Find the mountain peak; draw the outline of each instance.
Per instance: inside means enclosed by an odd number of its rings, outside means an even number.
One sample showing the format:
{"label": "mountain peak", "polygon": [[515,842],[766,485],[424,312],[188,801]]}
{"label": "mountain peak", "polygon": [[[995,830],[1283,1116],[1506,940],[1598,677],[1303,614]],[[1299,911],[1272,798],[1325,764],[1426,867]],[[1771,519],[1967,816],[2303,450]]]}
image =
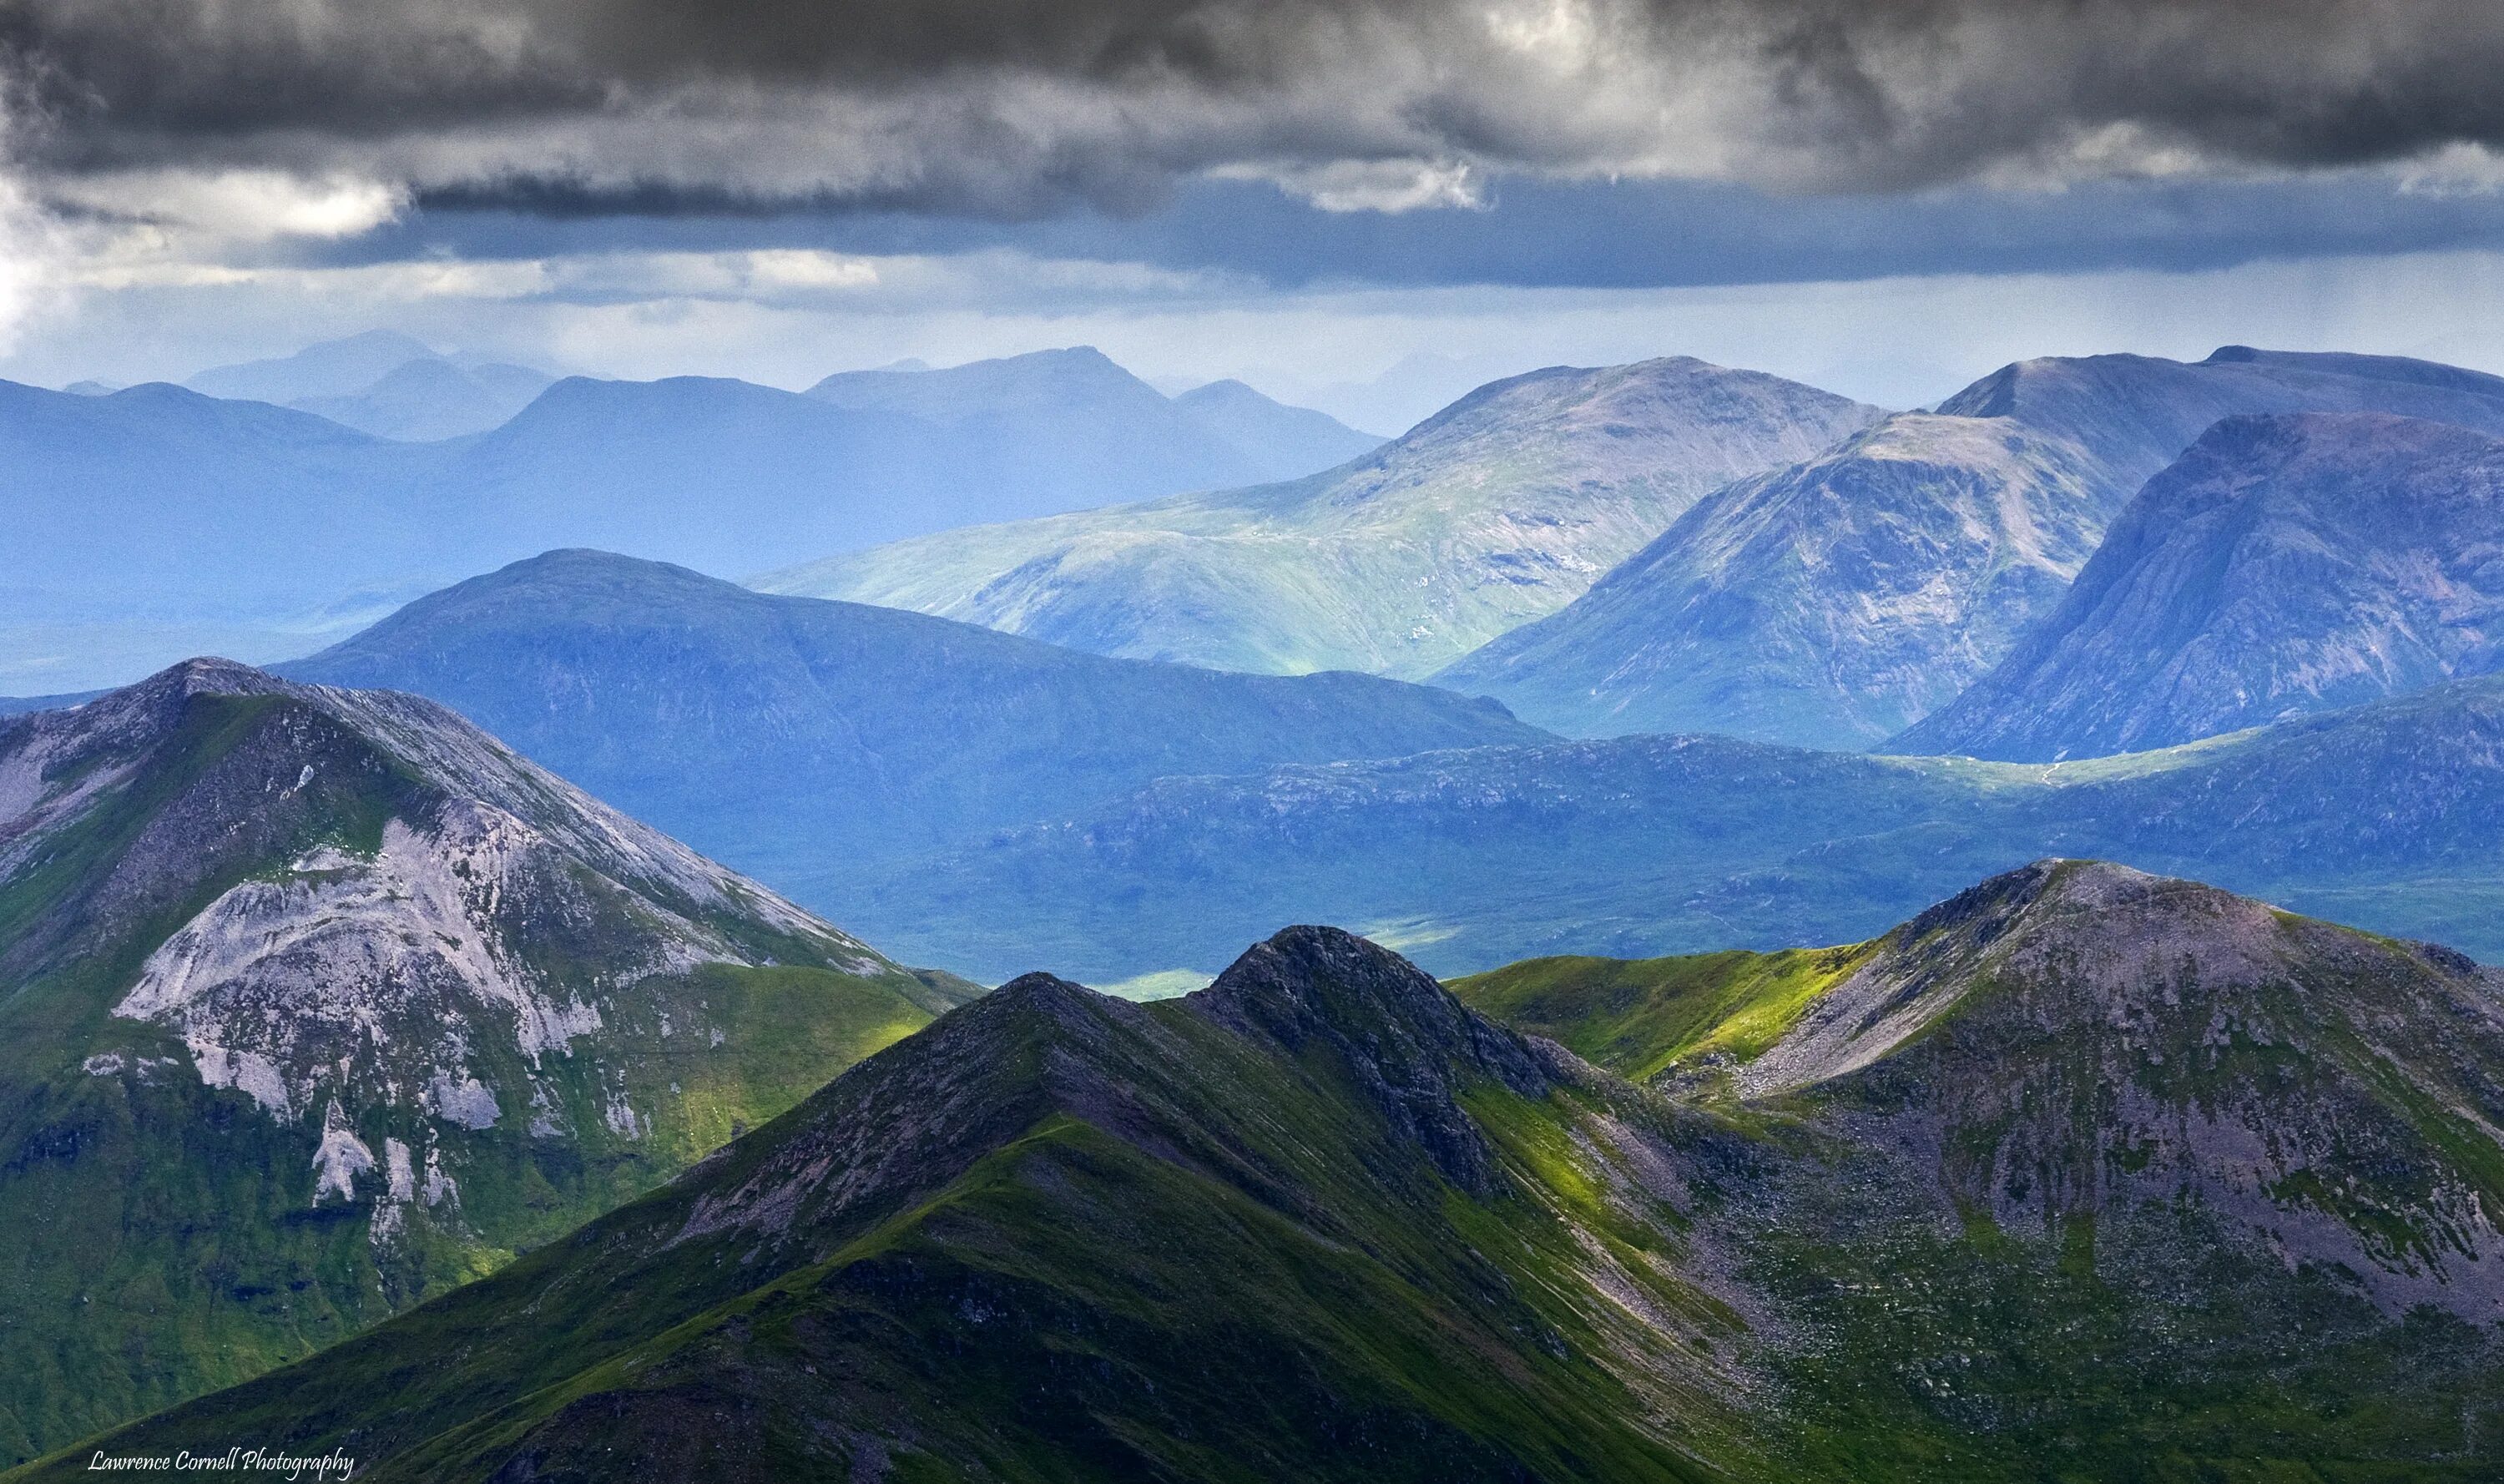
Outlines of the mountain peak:
{"label": "mountain peak", "polygon": [[1294,1055],[1319,1046],[1334,1051],[1385,1120],[1425,1149],[1445,1177],[1465,1190],[1487,1192],[1499,1180],[1491,1149],[1457,1102],[1469,1083],[1484,1079],[1530,1097],[1545,1093],[1549,1079],[1522,1041],[1470,1012],[1442,984],[1394,952],[1339,928],[1296,925],[1248,949],[1209,986],[1184,1001],[1209,1020],[1235,1032],[1270,1041]]}

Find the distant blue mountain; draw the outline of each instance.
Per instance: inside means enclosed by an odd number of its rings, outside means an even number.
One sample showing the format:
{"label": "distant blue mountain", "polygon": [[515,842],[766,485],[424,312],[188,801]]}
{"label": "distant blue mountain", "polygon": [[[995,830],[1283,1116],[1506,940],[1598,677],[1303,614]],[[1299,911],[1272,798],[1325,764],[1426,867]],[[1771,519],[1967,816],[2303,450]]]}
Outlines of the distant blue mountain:
{"label": "distant blue mountain", "polygon": [[1634,737],[1268,770],[1240,777],[1165,778],[1112,806],[1001,834],[976,847],[875,871],[844,896],[847,917],[909,953],[977,976],[1041,958],[1099,983],[1219,966],[1269,922],[1346,921],[1446,976],[1548,953],[1627,956],[1856,942],[1978,875],[2048,856],[2092,857],[2225,883],[2297,912],[2504,958],[2504,677],[2486,676],[2168,750],[2053,766],[1812,751],[1717,737]]}
{"label": "distant blue mountain", "polygon": [[[553,546],[595,545],[732,575],[936,531],[1262,475],[1304,458],[1336,463],[1342,451],[1282,407],[1278,439],[1248,450],[1239,424],[1169,400],[1092,351],[1060,352],[935,372],[867,372],[807,396],[729,380],[558,381],[488,432],[412,443],[464,397],[512,397],[521,381],[494,390],[497,367],[459,368],[406,338],[379,335],[194,379],[226,391],[267,391],[395,435],[374,437],[323,416],[157,384],[94,397],[0,384],[0,688],[59,692],[120,681],[208,646],[256,663],[299,653],[339,633],[320,616],[361,592],[405,596]],[[414,352],[350,394],[332,389],[413,348]]]}
{"label": "distant blue mountain", "polygon": [[367,388],[409,362],[440,358],[433,348],[406,334],[387,329],[377,329],[311,345],[286,356],[212,367],[187,378],[183,385],[203,395],[227,399],[257,400],[285,405],[302,398],[349,397]]}
{"label": "distant blue mountain", "polygon": [[2440,423],[2369,414],[2294,414],[2225,419],[2133,499],[2057,608],[2006,659],[1955,701],[1888,744],[1888,750],[2042,761],[2157,748],[2504,669],[2504,440]]}
{"label": "distant blue mountain", "polygon": [[537,369],[471,357],[446,357],[407,335],[389,330],[374,330],[307,347],[290,356],[210,368],[186,380],[189,389],[223,398],[265,401],[315,414],[377,436],[408,441],[428,441],[487,431],[508,420],[557,378]]}
{"label": "distant blue mountain", "polygon": [[846,603],[762,595],[677,567],[577,549],[547,553],[427,597],[340,645],[279,669],[297,680],[413,691],[453,707],[520,750],[628,811],[811,901],[841,901],[842,883],[866,867],[980,840],[998,827],[1090,809],[1164,777],[1550,740],[1488,702],[1364,675],[1249,676],[1170,664],[1102,658],[933,617]]}
{"label": "distant blue mountain", "polygon": [[840,406],[910,415],[944,426],[968,457],[988,458],[1010,469],[1028,492],[1026,514],[1039,514],[1199,489],[1298,477],[1366,454],[1383,441],[1346,427],[1319,412],[1281,405],[1239,382],[1217,383],[1169,398],[1089,346],[986,361],[939,370],[891,368],[831,375],[806,394]]}
{"label": "distant blue mountain", "polygon": [[2131,496],[2221,418],[2257,412],[2386,412],[2504,434],[2504,378],[2398,358],[2276,353],[2228,346],[2198,364],[2129,355],[2028,361],[2002,368],[1930,412],[1901,413],[1809,461],[1718,489],[1560,611],[1499,636],[1433,676],[1439,683],[1501,698],[1526,718],[1573,736],[1708,730],[1810,747],[1868,747],[1942,707],[2007,655],[2030,626],[2052,611]]}

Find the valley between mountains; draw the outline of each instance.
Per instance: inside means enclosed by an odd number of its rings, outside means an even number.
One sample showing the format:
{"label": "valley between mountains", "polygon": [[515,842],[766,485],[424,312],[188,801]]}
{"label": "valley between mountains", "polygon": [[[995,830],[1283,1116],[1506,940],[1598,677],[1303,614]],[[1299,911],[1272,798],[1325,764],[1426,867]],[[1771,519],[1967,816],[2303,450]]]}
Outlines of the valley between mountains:
{"label": "valley between mountains", "polygon": [[[635,1476],[771,1480],[2490,1480],[2504,1470],[2504,380],[2416,360],[2224,348],[2197,363],[2120,355],[2018,362],[1930,408],[1895,412],[1686,357],[1508,377],[1385,442],[1228,382],[1167,395],[1089,350],[828,376],[803,395],[734,382],[558,379],[382,335],[108,395],[0,387],[1,486],[33,511],[45,558],[0,587],[0,664],[91,633],[92,685],[0,707],[0,1468],[29,1481],[239,1443],[356,1457],[358,1477],[546,1484]],[[68,541],[158,481],[199,518],[125,563],[138,525]],[[269,663],[132,658],[225,623]]]}

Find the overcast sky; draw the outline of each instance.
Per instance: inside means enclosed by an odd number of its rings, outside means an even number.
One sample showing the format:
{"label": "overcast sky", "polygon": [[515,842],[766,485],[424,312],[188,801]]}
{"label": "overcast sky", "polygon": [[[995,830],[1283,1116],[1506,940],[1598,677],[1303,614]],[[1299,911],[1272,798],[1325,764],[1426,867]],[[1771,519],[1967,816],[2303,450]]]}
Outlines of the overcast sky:
{"label": "overcast sky", "polygon": [[368,0],[15,0],[0,9],[0,374],[39,382],[166,377],[381,325],[458,348],[605,374],[729,373],[785,385],[913,355],[938,362],[1084,341],[1172,383],[1235,374],[1387,432],[1477,381],[1540,363],[1686,353],[1775,370],[1894,404],[1929,399],[2015,356],[2124,349],[2196,356],[2222,342],[2410,352],[2503,370],[2504,8],[2486,0],[900,0],[837,8],[817,0],[442,0],[387,6]]}

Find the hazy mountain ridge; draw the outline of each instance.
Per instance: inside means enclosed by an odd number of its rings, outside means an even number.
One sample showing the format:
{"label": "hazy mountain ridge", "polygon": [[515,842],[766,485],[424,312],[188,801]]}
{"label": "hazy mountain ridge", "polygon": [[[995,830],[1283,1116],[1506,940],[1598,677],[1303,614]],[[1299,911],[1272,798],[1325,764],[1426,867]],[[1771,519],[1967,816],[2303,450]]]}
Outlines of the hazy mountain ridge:
{"label": "hazy mountain ridge", "polygon": [[2444,425],[2363,414],[2312,414],[2224,420],[2137,496],[2062,604],[1998,667],[1955,702],[1889,744],[1891,750],[1963,753],[2016,761],[2144,750],[2487,672],[2504,663],[2490,635],[2504,615],[2504,441]]}
{"label": "hazy mountain ridge", "polygon": [[1810,454],[1876,418],[1878,410],[1773,377],[1679,358],[1599,369],[1553,367],[1484,386],[1374,453],[1306,480],[936,535],[769,574],[754,584],[767,591],[851,599],[955,617],[1094,652],[1278,673],[1346,668],[1415,678],[1507,629],[1563,604],[1716,484]]}
{"label": "hazy mountain ridge", "polygon": [[[2048,1456],[2080,1472],[2309,1467],[2467,1482],[2504,1458],[2482,1408],[2500,1375],[2504,1004],[2493,976],[2450,955],[2293,918],[2212,889],[2090,863],[2046,861],[1982,883],[1895,929],[1804,991],[1736,1009],[1756,1030],[1642,1088],[1483,1019],[1392,953],[1332,929],[1292,928],[1254,948],[1200,995],[1139,1008],[1032,974],[859,1067],[668,1189],[366,1338],[103,1439],[112,1452],[169,1452],[199,1437],[268,1428],[307,1453],[352,1441],[373,1478],[554,1478],[595,1473],[620,1449],[672,1471],[748,1480],[845,1470],[1024,1480],[1060,1474],[1513,1480],[1873,1478],[2033,1479]],[[1470,1000],[1519,1009],[1500,975],[1457,986]]]}
{"label": "hazy mountain ridge", "polygon": [[1715,730],[1796,745],[1847,748],[1875,744],[1947,703],[2007,655],[2033,624],[2050,613],[2133,494],[2220,418],[2248,413],[2381,410],[2504,434],[2504,379],[2396,358],[2300,355],[2228,347],[2195,365],[2132,355],[2029,361],[2002,368],[1929,412],[1900,414],[1829,454],[1716,493],[1562,612],[1502,636],[1434,677],[1460,690],[1497,695],[1533,722],[1577,736]]}
{"label": "hazy mountain ridge", "polygon": [[376,330],[310,346],[290,356],[210,368],[186,379],[187,388],[217,397],[263,401],[312,413],[375,436],[406,441],[428,441],[487,431],[510,419],[557,378],[540,370],[468,355],[448,358],[410,336],[388,330]]}
{"label": "hazy mountain ridge", "polygon": [[[1218,431],[1090,351],[1034,356],[997,375],[977,366],[922,373],[939,392],[918,394],[923,413],[877,409],[717,378],[682,377],[645,383],[565,378],[488,431],[423,444],[374,437],[310,414],[153,384],[96,397],[0,384],[0,493],[16,528],[0,536],[9,570],[0,592],[0,690],[62,692],[125,679],[131,655],[152,669],[206,643],[241,645],[256,662],[303,654],[373,616],[334,619],[348,600],[379,594],[392,602],[550,547],[598,545],[734,575],[937,530],[1302,471],[1341,457],[1282,407]],[[984,378],[1025,387],[1002,408],[986,408]],[[1098,397],[1108,379],[1135,397]],[[441,371],[406,362],[419,381]],[[1268,425],[1280,441],[1254,447]]]}
{"label": "hazy mountain ridge", "polygon": [[284,669],[308,680],[416,691],[454,707],[533,756],[658,824],[814,900],[840,901],[834,883],[863,868],[1117,798],[1159,777],[1545,739],[1490,703],[1366,675],[1251,676],[1084,654],[945,620],[858,604],[762,595],[681,569],[592,552],[554,552],[435,594],[339,646]]}
{"label": "hazy mountain ridge", "polygon": [[966,970],[1042,952],[1099,982],[1207,965],[1261,922],[1337,917],[1399,947],[1438,972],[1470,972],[1519,957],[1569,951],[1627,956],[1860,940],[1970,880],[2045,854],[2095,856],[2204,879],[2326,917],[2504,957],[2494,924],[2504,886],[2494,843],[2504,829],[2504,681],[2487,676],[2160,752],[2052,767],[1820,752],[1700,735],[1444,751],[1393,760],[1284,767],[1233,778],[1165,778],[1119,805],[1002,834],[983,846],[887,869],[854,889],[846,913],[875,938]]}
{"label": "hazy mountain ridge", "polygon": [[195,661],[77,707],[0,722],[0,1227],[9,1255],[4,1307],[15,1358],[0,1391],[0,1447],[18,1457],[286,1361],[463,1280],[665,1179],[732,1133],[780,1112],[833,1072],[975,992],[960,981],[905,970],[767,890],[599,804],[423,699],[299,686],[227,662]]}

